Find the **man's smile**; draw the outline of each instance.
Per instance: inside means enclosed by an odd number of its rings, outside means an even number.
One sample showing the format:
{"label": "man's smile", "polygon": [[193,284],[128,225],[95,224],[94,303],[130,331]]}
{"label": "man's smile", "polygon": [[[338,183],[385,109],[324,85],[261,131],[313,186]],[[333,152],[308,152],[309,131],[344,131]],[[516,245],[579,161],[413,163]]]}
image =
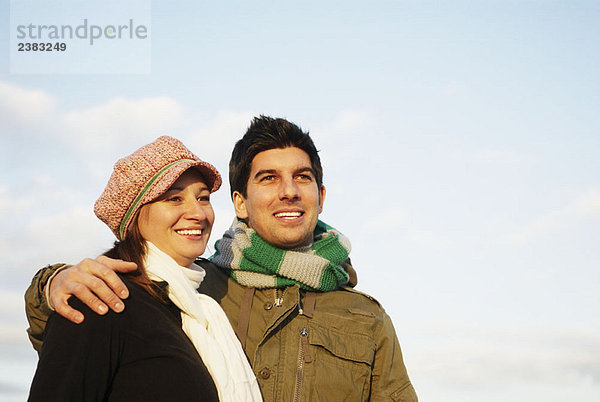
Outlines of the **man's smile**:
{"label": "man's smile", "polygon": [[274,217],[281,220],[288,221],[296,220],[304,215],[304,211],[280,211],[282,212],[277,212],[273,214]]}

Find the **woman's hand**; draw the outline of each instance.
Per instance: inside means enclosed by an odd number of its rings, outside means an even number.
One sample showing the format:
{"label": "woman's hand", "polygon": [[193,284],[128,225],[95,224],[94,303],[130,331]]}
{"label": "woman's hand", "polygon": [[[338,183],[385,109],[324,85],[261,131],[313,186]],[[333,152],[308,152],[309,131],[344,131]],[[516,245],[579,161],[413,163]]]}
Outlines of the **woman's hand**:
{"label": "woman's hand", "polygon": [[127,272],[134,271],[137,267],[135,263],[111,258],[104,256],[100,256],[94,260],[87,258],[75,265],[60,272],[45,286],[49,286],[48,304],[55,309],[57,313],[75,323],[81,323],[85,319],[83,314],[69,306],[68,299],[74,295],[98,314],[102,315],[108,312],[108,306],[117,313],[123,311],[124,307],[122,300],[128,297],[129,293],[127,288],[115,272]]}

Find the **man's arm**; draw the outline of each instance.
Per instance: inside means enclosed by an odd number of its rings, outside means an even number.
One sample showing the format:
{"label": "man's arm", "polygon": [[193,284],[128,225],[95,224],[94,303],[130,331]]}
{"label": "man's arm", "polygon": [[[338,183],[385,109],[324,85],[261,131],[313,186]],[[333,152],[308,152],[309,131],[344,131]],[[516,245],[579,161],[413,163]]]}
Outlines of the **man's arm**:
{"label": "man's arm", "polygon": [[53,265],[49,265],[39,270],[32,279],[32,283],[26,291],[25,296],[25,308],[27,317],[29,324],[27,331],[30,341],[35,349],[39,354],[43,341],[43,333],[45,329],[46,323],[51,311],[46,302],[44,294],[44,286],[50,277],[59,269],[65,267],[65,264],[57,264]]}
{"label": "man's arm", "polygon": [[410,381],[403,359],[399,343],[390,317],[384,313],[384,318],[381,330],[376,340],[377,346],[373,371],[372,383],[371,400],[389,400],[403,402],[417,402],[418,400],[416,393]]}
{"label": "man's arm", "polygon": [[[127,288],[114,272],[128,272],[136,269],[136,265],[133,263],[101,256],[95,260],[85,259],[78,264],[60,271],[48,284],[47,282],[57,270],[64,268],[66,264],[57,264],[43,268],[35,275],[25,295],[26,312],[30,326],[27,331],[34,348],[39,352],[43,341],[42,337],[46,322],[52,308],[59,314],[75,323],[81,323],[84,318],[82,313],[72,308],[68,303],[68,299],[73,295],[77,297],[85,304],[98,314],[105,314],[108,310],[108,305],[114,312],[121,312],[125,308],[120,298],[126,298],[129,294]],[[44,289],[49,285],[49,299],[47,302]]]}

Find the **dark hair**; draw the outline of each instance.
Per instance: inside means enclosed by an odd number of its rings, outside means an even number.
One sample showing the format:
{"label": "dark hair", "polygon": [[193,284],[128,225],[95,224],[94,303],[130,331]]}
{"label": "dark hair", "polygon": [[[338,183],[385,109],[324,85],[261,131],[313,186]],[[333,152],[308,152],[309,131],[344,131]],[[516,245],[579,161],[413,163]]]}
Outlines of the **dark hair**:
{"label": "dark hair", "polygon": [[258,117],[254,117],[244,136],[236,143],[232,153],[229,165],[229,178],[231,195],[236,190],[246,197],[247,184],[253,159],[258,153],[272,149],[292,147],[297,147],[308,154],[318,187],[322,185],[323,172],[318,152],[308,132],[303,132],[299,126],[284,119],[261,115]]}
{"label": "dark hair", "polygon": [[121,241],[115,241],[113,247],[102,255],[112,258],[137,263],[137,270],[124,274],[131,281],[139,285],[151,295],[162,302],[166,302],[165,295],[161,295],[157,286],[147,275],[144,264],[144,258],[147,252],[147,246],[139,230],[138,221],[140,209],[138,209],[130,224],[124,239]]}

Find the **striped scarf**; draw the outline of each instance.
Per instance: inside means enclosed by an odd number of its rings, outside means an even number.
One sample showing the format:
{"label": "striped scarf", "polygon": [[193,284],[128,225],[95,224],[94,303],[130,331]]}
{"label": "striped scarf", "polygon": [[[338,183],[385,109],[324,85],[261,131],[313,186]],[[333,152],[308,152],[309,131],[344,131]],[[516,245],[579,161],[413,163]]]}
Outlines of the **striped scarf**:
{"label": "striped scarf", "polygon": [[264,240],[243,221],[236,218],[232,225],[215,245],[216,253],[209,259],[218,266],[226,270],[233,279],[243,286],[261,288],[281,288],[297,284],[304,290],[313,291],[329,291],[337,289],[348,282],[349,278],[347,273],[343,266],[348,257],[351,247],[348,239],[333,228],[318,220],[314,233],[314,242],[309,246],[288,250],[278,248],[273,246]]}

